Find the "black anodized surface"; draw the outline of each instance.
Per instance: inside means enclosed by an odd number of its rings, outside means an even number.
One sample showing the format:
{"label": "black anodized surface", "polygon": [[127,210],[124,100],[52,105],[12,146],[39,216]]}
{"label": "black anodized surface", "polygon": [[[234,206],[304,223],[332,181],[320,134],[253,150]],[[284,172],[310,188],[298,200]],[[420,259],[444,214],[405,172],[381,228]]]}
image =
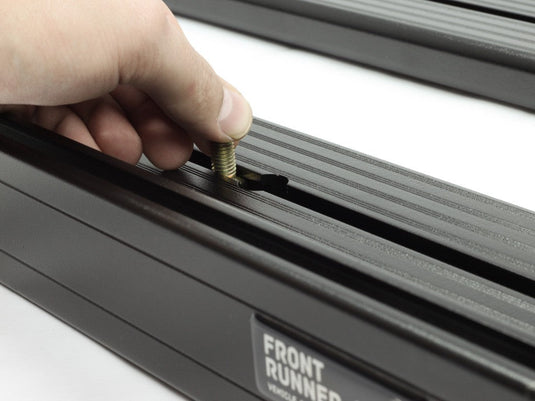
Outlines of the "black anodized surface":
{"label": "black anodized surface", "polygon": [[[52,288],[57,283],[83,303],[97,306],[107,317],[128,323],[132,330],[152,338],[231,385],[247,399],[256,392],[253,381],[249,322],[253,311],[275,320],[288,330],[306,334],[319,346],[328,345],[327,349],[392,386],[404,389],[416,397],[430,395],[444,400],[487,399],[527,400],[534,367],[518,353],[532,353],[529,330],[522,331],[515,321],[501,322],[491,318],[500,307],[512,318],[530,324],[529,305],[533,300],[518,292],[473,276],[478,289],[494,287],[488,294],[466,287],[467,293],[490,311],[459,304],[454,308],[454,299],[443,298],[443,306],[432,301],[438,288],[430,285],[410,288],[411,280],[396,279],[368,266],[361,257],[354,274],[375,289],[373,293],[360,293],[348,282],[336,281],[335,269],[343,268],[347,252],[319,242],[322,231],[336,225],[345,231],[357,229],[276,196],[260,192],[250,193],[216,182],[205,168],[192,164],[179,173],[162,174],[125,165],[59,137],[2,122],[0,139],[1,212],[12,236],[0,238],[0,250],[14,264],[23,264],[45,278],[41,292],[14,279],[12,269],[1,269],[2,281],[177,388],[189,389],[168,364],[157,369],[149,354],[137,354],[118,345],[111,323],[79,319],[47,298],[46,283]],[[467,199],[487,214],[514,222],[516,213],[529,213],[390,165],[388,171],[409,188],[412,181],[426,181],[437,197]],[[272,217],[294,216],[288,221],[304,229],[310,217],[318,223],[316,240],[255,212],[271,202]],[[251,136],[272,134],[290,145],[302,144],[307,138],[258,121]],[[325,148],[344,153],[357,165],[364,159],[370,168],[383,169],[380,163],[324,143]],[[411,303],[394,305],[397,294],[408,301],[418,299],[422,314],[408,314]],[[382,247],[375,247],[375,257],[387,266],[391,255]],[[496,350],[474,340],[482,335],[496,342]],[[296,258],[291,248],[306,250],[307,244],[317,248]],[[502,300],[523,299],[524,310]],[[457,316],[458,328],[447,322],[447,315]],[[270,163],[264,154],[254,156],[258,162]],[[466,273],[454,266],[442,266],[461,275]],[[303,152],[320,145],[311,139]],[[439,280],[436,284],[452,288],[457,285]],[[191,383],[188,393],[194,394],[199,383]],[[182,320],[194,321],[193,327],[184,328]],[[437,323],[424,320],[422,316],[435,316]],[[418,261],[428,259],[409,250]],[[322,268],[316,260],[331,261]],[[214,333],[215,319],[222,331]],[[372,235],[367,240],[384,241]],[[184,285],[184,295],[175,292]],[[297,166],[292,174],[300,176]],[[45,233],[42,227],[54,227]]]}
{"label": "black anodized surface", "polygon": [[535,108],[534,43],[533,7],[519,2],[506,3],[492,0],[482,2],[460,1],[398,0],[375,1],[369,0],[166,0],[167,5],[176,13],[262,37],[360,63],[531,109]]}

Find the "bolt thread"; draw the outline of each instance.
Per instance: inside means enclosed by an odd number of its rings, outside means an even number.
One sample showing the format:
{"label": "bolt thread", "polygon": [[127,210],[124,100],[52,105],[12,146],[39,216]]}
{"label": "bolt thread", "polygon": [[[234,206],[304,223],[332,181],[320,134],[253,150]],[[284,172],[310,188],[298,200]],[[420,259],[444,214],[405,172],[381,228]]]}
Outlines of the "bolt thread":
{"label": "bolt thread", "polygon": [[236,168],[235,151],[233,142],[223,143],[217,143],[213,142],[212,145],[212,170],[219,176],[225,179],[231,179],[236,177]]}

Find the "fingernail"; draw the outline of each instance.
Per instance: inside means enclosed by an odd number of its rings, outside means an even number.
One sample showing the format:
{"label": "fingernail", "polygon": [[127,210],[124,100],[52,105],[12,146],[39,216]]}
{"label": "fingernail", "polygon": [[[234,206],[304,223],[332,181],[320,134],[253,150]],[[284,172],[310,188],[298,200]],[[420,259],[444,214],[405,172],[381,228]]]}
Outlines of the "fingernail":
{"label": "fingernail", "polygon": [[248,102],[244,99],[242,95],[225,87],[223,89],[224,93],[222,107],[219,115],[218,122],[221,129],[226,135],[235,140],[238,140],[244,137],[250,129],[252,122],[252,112]]}

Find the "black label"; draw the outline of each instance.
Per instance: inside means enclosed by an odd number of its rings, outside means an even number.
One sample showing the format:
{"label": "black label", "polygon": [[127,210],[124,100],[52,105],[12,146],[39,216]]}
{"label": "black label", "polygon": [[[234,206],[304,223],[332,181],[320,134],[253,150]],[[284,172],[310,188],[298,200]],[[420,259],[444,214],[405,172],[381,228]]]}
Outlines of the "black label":
{"label": "black label", "polygon": [[286,335],[279,332],[253,318],[252,323],[253,347],[255,364],[256,382],[259,390],[268,400],[277,401],[409,401],[406,397],[398,395],[388,388],[381,385],[358,373]]}

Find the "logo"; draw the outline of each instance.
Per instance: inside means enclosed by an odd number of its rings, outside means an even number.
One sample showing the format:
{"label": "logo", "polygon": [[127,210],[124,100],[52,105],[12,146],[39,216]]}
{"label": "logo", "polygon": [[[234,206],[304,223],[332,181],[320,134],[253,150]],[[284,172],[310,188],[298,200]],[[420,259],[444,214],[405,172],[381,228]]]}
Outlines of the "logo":
{"label": "logo", "polygon": [[298,351],[295,347],[286,343],[281,339],[266,333],[263,334],[263,342],[266,378],[269,380],[268,387],[273,392],[280,395],[284,392],[283,398],[288,401],[294,400],[299,401],[295,397],[288,396],[293,393],[300,397],[300,401],[343,401],[340,395],[323,384],[322,379],[322,374],[325,367],[325,363],[318,359],[302,351]]}
{"label": "logo", "polygon": [[273,401],[408,401],[405,397],[401,397],[389,388],[356,371],[332,358],[293,338],[270,327],[257,319],[253,317],[252,322],[253,345],[256,381],[258,389],[262,395]]}

